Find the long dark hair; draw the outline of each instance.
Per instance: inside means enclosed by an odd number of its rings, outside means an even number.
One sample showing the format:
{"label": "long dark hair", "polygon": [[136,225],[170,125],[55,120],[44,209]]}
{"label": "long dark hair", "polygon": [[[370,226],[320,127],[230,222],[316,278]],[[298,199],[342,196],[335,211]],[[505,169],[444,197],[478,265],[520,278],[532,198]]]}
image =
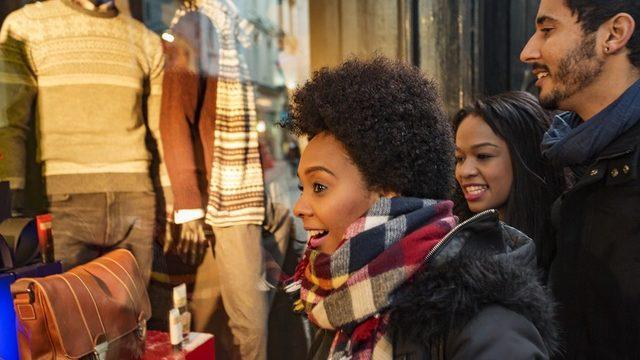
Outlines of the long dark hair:
{"label": "long dark hair", "polygon": [[[562,193],[564,186],[562,171],[543,159],[540,150],[541,139],[548,128],[552,115],[544,110],[534,96],[526,92],[515,91],[501,94],[476,101],[474,105],[460,110],[453,119],[453,126],[456,133],[463,120],[471,114],[480,117],[491,127],[492,131],[506,142],[511,156],[513,179],[509,196],[505,205],[504,222],[522,231],[534,239],[537,247],[539,265],[546,270],[555,247],[550,217],[552,203]],[[472,215],[458,185],[457,184],[455,213],[463,219]]]}

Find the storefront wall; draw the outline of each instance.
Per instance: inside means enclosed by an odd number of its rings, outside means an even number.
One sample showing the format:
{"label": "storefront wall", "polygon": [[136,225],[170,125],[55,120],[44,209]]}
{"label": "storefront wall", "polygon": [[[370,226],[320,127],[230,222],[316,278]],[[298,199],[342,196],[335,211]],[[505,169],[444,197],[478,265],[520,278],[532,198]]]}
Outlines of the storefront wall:
{"label": "storefront wall", "polygon": [[475,0],[422,0],[418,1],[404,0],[395,1],[381,0],[364,0],[360,1],[342,0],[311,1],[310,19],[311,25],[311,65],[312,69],[335,65],[352,56],[367,57],[377,54],[410,62],[418,66],[429,76],[437,80],[440,84],[448,109],[453,109],[471,98],[477,91],[477,69],[474,64],[477,54],[468,50],[473,39],[474,28],[477,24],[477,13],[474,8]]}
{"label": "storefront wall", "polygon": [[519,60],[519,53],[532,31],[538,0],[396,0],[311,0],[310,9],[311,69],[316,70],[324,66],[334,66],[352,56],[367,57],[377,54],[406,61],[418,66],[429,76],[439,82],[448,112],[453,112],[479,96],[510,90],[521,89],[526,68]]}
{"label": "storefront wall", "polygon": [[403,59],[407,58],[403,40],[403,30],[400,15],[400,2],[384,0],[310,0],[310,9],[311,69],[316,70],[324,66],[334,66],[352,56],[366,57],[376,53],[390,57]]}

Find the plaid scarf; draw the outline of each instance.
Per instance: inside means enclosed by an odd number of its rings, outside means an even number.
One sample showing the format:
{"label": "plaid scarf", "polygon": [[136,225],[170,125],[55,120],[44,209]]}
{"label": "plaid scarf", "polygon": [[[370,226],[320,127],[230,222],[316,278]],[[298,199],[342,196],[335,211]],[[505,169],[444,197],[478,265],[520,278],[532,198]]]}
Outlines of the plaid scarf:
{"label": "plaid scarf", "polygon": [[392,358],[392,345],[386,331],[389,320],[389,308],[393,291],[410,279],[421,267],[428,254],[457,223],[452,213],[452,201],[425,200],[414,198],[382,198],[366,214],[347,229],[341,246],[331,256],[309,246],[293,278],[300,287],[300,298],[295,306],[305,310],[310,320],[322,328],[337,330],[330,353],[329,359],[349,359]]}

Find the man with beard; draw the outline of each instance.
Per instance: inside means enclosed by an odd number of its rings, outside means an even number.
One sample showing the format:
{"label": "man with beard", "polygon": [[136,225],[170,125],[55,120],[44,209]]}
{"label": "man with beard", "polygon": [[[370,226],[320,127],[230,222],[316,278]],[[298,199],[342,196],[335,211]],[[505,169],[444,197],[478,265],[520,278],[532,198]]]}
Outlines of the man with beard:
{"label": "man with beard", "polygon": [[563,328],[563,338],[566,357],[582,359],[619,359],[640,358],[640,156],[640,5],[639,0],[542,0],[538,11],[536,31],[521,53],[521,59],[531,65],[538,80],[536,84],[540,91],[540,102],[547,108],[567,111],[556,116],[542,143],[542,152],[548,160],[567,169],[572,186],[555,203],[552,212],[557,233],[557,239],[550,270],[550,285],[560,305],[559,320]]}

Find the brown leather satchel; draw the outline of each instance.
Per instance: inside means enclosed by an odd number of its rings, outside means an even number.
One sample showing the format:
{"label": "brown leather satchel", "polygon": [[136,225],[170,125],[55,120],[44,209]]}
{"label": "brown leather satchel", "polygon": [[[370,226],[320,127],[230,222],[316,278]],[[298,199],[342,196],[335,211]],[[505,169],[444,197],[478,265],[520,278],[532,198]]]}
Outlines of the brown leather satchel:
{"label": "brown leather satchel", "polygon": [[19,348],[22,359],[135,359],[143,356],[146,333],[146,321],[150,318],[151,308],[145,284],[134,257],[128,250],[118,249],[90,262],[59,275],[53,275],[42,278],[26,278],[18,280],[11,286],[18,323]]}

